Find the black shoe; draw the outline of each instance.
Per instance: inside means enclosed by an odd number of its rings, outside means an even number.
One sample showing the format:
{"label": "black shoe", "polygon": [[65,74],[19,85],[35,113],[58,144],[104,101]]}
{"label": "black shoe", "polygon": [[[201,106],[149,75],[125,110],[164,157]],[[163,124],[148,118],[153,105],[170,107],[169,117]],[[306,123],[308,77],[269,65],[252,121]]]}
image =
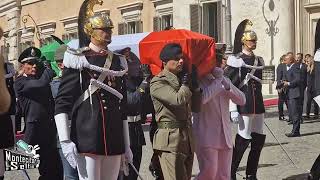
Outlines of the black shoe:
{"label": "black shoe", "polygon": [[287,121],[287,120],[284,116],[280,116],[279,119],[279,120],[283,121]]}
{"label": "black shoe", "polygon": [[258,180],[256,176],[254,175],[247,175],[246,178],[246,180]]}
{"label": "black shoe", "polygon": [[288,137],[300,137],[300,133],[295,134],[293,133],[286,133],[285,135]]}

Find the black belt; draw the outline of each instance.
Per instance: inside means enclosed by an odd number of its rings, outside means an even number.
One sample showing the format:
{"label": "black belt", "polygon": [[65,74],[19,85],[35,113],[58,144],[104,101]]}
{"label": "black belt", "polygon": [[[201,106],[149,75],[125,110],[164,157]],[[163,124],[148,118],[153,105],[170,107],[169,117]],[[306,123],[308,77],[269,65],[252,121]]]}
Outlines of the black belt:
{"label": "black belt", "polygon": [[191,126],[189,125],[188,121],[164,121],[162,122],[157,122],[158,128],[159,129],[168,129],[183,128],[187,128]]}

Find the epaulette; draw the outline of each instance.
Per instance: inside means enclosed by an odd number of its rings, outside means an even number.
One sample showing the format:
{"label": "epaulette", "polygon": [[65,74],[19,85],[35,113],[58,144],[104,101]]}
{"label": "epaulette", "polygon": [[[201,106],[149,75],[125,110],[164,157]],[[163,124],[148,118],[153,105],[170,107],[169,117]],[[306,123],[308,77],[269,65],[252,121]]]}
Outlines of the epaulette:
{"label": "epaulette", "polygon": [[88,47],[83,47],[78,49],[70,48],[72,47],[67,47],[67,52],[71,53],[69,54],[78,55],[82,55],[86,52],[92,50]]}

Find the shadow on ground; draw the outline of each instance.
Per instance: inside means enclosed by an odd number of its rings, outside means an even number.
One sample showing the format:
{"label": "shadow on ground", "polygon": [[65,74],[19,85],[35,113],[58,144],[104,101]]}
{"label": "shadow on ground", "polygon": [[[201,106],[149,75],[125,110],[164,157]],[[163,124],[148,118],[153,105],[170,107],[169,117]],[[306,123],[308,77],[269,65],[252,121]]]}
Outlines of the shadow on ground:
{"label": "shadow on ground", "polygon": [[304,119],[303,125],[304,124],[315,123],[320,122],[320,119],[311,119],[313,120],[308,119]]}
{"label": "shadow on ground", "polygon": [[[279,143],[272,143],[268,142],[264,144],[264,147],[268,147],[279,146]],[[282,146],[283,145],[289,144],[289,142],[281,142]]]}
{"label": "shadow on ground", "polygon": [[[258,169],[261,168],[275,166],[278,164],[259,164],[258,167]],[[243,167],[239,167],[238,170],[239,171],[245,171],[246,170],[246,166],[241,166]]]}
{"label": "shadow on ground", "polygon": [[318,134],[320,134],[320,131],[316,131],[318,132],[314,132],[301,134],[301,136],[308,136]]}
{"label": "shadow on ground", "polygon": [[301,174],[290,176],[286,178],[282,179],[283,180],[307,180],[307,178],[308,174],[306,173],[302,174]]}

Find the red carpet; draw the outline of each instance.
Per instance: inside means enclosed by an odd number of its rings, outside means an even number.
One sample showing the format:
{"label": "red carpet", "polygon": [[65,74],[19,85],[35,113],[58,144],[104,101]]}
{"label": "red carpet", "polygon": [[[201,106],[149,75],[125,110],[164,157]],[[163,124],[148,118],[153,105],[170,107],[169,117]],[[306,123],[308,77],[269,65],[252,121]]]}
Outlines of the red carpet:
{"label": "red carpet", "polygon": [[278,98],[272,98],[268,99],[265,99],[264,102],[265,107],[267,107],[274,106],[278,104]]}

